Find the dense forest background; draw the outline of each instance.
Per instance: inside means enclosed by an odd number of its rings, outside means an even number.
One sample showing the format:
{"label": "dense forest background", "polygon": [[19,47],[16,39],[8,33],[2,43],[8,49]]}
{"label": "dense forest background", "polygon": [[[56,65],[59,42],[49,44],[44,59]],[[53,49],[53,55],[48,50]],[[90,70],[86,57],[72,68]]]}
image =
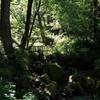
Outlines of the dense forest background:
{"label": "dense forest background", "polygon": [[100,98],[100,0],[0,0],[0,100],[99,100]]}

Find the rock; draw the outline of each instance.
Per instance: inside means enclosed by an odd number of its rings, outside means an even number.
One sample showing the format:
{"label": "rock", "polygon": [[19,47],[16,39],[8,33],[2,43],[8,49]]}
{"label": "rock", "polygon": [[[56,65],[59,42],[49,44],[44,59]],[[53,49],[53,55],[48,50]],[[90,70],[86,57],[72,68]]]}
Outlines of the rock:
{"label": "rock", "polygon": [[51,78],[50,79],[57,82],[61,82],[63,80],[64,72],[63,68],[61,67],[56,63],[47,63],[44,67],[44,72],[48,74],[47,75]]}

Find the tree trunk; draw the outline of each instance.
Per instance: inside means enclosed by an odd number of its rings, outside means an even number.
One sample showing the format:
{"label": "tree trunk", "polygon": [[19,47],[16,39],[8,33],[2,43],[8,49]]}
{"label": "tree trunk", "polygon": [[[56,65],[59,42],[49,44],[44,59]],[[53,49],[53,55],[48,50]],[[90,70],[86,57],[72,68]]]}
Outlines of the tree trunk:
{"label": "tree trunk", "polygon": [[31,36],[33,28],[34,22],[35,24],[36,17],[40,9],[41,4],[41,0],[39,0],[39,3],[37,8],[33,17],[32,25],[31,25],[29,34],[28,38],[27,47],[28,49],[29,39]]}
{"label": "tree trunk", "polygon": [[29,82],[26,76],[27,76],[28,71],[25,70],[25,72],[23,68],[24,66],[22,67],[18,61],[17,60],[15,55],[15,51],[12,44],[11,32],[10,23],[10,0],[1,0],[1,12],[0,27],[0,35],[3,45],[6,56],[7,55],[10,66],[9,69],[7,65],[7,69],[8,68],[10,73],[7,74],[7,80],[8,78],[16,84],[16,94],[17,92],[19,93],[22,86],[26,87],[23,85],[26,84],[27,84],[27,87],[29,83],[27,82]]}
{"label": "tree trunk", "polygon": [[32,6],[33,0],[28,0],[27,13],[27,15],[25,27],[25,31],[21,41],[21,46],[20,44],[21,48],[23,48],[24,49],[27,43],[28,38],[29,34],[30,27],[31,17]]}
{"label": "tree trunk", "polygon": [[93,27],[92,32],[93,30],[92,34],[92,38],[95,40],[93,41],[96,41],[97,33],[98,22],[97,19],[97,12],[98,4],[98,0],[93,0],[92,6],[94,7],[92,7],[93,11]]}
{"label": "tree trunk", "polygon": [[45,43],[45,40],[46,36],[45,38],[44,27],[43,29],[41,18],[39,12],[38,13],[38,19],[40,28],[42,40],[43,40],[43,43]]}
{"label": "tree trunk", "polygon": [[12,43],[11,33],[10,22],[10,0],[1,0],[1,12],[0,27],[0,34],[4,49],[5,53],[7,56],[9,61],[13,63],[13,62],[15,58],[14,53],[14,49]]}
{"label": "tree trunk", "polygon": [[[45,45],[45,43],[46,37],[44,32],[44,28],[43,27],[41,18],[39,10],[38,11],[37,13],[39,25],[40,29],[41,33],[40,31],[42,39],[42,40]],[[39,2],[39,7],[41,4],[41,0]]]}

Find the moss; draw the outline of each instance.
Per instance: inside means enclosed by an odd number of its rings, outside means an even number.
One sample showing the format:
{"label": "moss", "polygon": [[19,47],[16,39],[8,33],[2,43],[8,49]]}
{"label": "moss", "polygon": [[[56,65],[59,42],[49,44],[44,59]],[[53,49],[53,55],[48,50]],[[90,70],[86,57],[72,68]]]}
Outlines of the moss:
{"label": "moss", "polygon": [[58,82],[63,80],[64,70],[61,68],[63,67],[61,67],[56,63],[49,63],[45,65],[44,68],[44,72],[48,74],[47,75],[51,78],[50,79],[54,81],[58,81]]}

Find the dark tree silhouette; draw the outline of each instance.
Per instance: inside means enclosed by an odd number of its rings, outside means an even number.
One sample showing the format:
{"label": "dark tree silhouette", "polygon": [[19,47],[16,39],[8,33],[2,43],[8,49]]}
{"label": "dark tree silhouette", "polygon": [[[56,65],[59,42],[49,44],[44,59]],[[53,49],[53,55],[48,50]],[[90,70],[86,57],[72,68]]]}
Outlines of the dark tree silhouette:
{"label": "dark tree silhouette", "polygon": [[7,56],[9,61],[12,62],[13,62],[15,58],[14,53],[14,49],[12,43],[11,31],[10,24],[10,0],[1,0],[1,12],[0,27],[0,34],[3,45],[5,52],[5,53]]}
{"label": "dark tree silhouette", "polygon": [[25,27],[25,31],[21,41],[21,45],[19,45],[23,48],[25,48],[25,46],[26,46],[29,34],[30,27],[31,17],[32,6],[33,0],[28,0],[27,13],[27,15]]}

